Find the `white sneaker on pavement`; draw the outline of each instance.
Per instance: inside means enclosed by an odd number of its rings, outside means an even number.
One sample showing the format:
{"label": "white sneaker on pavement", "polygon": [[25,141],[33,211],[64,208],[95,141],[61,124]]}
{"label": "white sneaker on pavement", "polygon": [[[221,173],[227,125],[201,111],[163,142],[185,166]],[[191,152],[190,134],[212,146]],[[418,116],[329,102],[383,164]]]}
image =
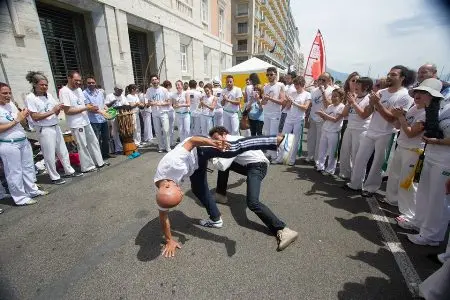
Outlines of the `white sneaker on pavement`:
{"label": "white sneaker on pavement", "polygon": [[215,198],[217,203],[224,204],[228,203],[228,199],[226,195],[223,195],[219,193],[215,193]]}
{"label": "white sneaker on pavement", "polygon": [[37,197],[42,196],[48,195],[49,193],[48,191],[42,190],[38,189],[40,190],[38,190],[32,195],[30,196],[33,198]]}
{"label": "white sneaker on pavement", "polygon": [[280,230],[279,229],[277,233],[278,247],[277,251],[281,251],[283,250],[296,240],[298,236],[297,232],[292,230],[287,227],[283,228],[285,229]]}
{"label": "white sneaker on pavement", "polygon": [[430,246],[439,246],[440,243],[436,241],[432,241],[424,237],[419,234],[407,234],[408,240],[417,245]]}
{"label": "white sneaker on pavement", "polygon": [[213,221],[210,219],[204,219],[199,222],[201,226],[207,227],[218,228],[222,228],[223,226],[223,220],[221,218],[217,221]]}

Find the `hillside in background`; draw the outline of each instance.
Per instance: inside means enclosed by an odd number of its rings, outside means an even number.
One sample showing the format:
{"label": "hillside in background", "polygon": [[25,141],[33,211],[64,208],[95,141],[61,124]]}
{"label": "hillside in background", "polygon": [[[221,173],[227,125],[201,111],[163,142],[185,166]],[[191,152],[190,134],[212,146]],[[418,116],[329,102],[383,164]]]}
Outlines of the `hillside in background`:
{"label": "hillside in background", "polygon": [[335,82],[336,81],[340,80],[341,82],[345,82],[349,74],[348,73],[344,73],[342,72],[336,71],[330,68],[327,68],[327,72],[328,72],[335,78]]}

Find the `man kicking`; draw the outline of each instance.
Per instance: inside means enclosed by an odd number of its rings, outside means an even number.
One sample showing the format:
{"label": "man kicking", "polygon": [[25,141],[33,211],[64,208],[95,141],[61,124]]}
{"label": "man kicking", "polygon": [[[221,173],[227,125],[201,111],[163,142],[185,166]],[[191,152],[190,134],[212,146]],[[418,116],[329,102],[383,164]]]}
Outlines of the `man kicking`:
{"label": "man kicking", "polygon": [[[216,197],[219,203],[225,203],[228,201],[226,195],[227,186],[228,182],[229,172],[231,170],[247,177],[247,207],[257,215],[261,220],[277,238],[278,246],[278,251],[282,251],[298,238],[298,233],[288,228],[285,223],[278,218],[269,208],[259,201],[260,190],[262,181],[266,175],[269,162],[261,150],[254,150],[252,151],[247,151],[233,158],[228,159],[224,158],[214,158],[213,161],[214,166],[219,169],[217,180]],[[212,138],[216,140],[229,142],[238,140],[244,137],[230,135],[227,129],[223,127],[215,127],[209,133]]]}
{"label": "man kicking", "polygon": [[165,235],[166,243],[162,254],[166,257],[170,257],[174,256],[176,248],[180,248],[180,245],[172,238],[168,213],[168,209],[177,206],[181,201],[183,197],[183,193],[180,186],[183,181],[189,176],[190,178],[192,191],[195,195],[205,207],[209,215],[209,219],[201,220],[200,225],[207,227],[221,228],[223,224],[220,213],[208,187],[206,172],[207,168],[208,159],[215,157],[219,157],[230,158],[249,150],[276,150],[278,146],[282,141],[285,136],[266,136],[252,137],[233,142],[228,142],[220,140],[215,140],[205,137],[195,136],[185,140],[164,156],[159,163],[155,174],[154,181],[157,188],[156,199],[159,211],[159,215],[161,226]]}

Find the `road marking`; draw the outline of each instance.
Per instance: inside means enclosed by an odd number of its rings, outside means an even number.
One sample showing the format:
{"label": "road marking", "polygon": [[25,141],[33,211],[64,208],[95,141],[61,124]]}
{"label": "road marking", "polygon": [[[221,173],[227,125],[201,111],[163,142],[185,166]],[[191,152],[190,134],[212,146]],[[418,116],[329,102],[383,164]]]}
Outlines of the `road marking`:
{"label": "road marking", "polygon": [[411,261],[397,237],[388,219],[380,207],[378,201],[373,197],[365,198],[371,210],[372,219],[375,220],[380,230],[386,245],[392,253],[397,264],[413,297],[419,296],[419,285],[421,280]]}

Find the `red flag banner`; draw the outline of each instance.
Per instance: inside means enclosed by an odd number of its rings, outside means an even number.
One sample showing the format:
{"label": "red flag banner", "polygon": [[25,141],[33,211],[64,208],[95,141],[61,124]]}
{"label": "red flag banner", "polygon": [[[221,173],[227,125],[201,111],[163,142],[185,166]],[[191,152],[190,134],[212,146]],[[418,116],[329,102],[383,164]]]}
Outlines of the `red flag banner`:
{"label": "red flag banner", "polygon": [[319,29],[318,30],[310,51],[307,62],[304,75],[306,82],[306,86],[310,85],[319,77],[321,73],[325,72],[326,68],[326,59],[324,43],[322,35]]}

